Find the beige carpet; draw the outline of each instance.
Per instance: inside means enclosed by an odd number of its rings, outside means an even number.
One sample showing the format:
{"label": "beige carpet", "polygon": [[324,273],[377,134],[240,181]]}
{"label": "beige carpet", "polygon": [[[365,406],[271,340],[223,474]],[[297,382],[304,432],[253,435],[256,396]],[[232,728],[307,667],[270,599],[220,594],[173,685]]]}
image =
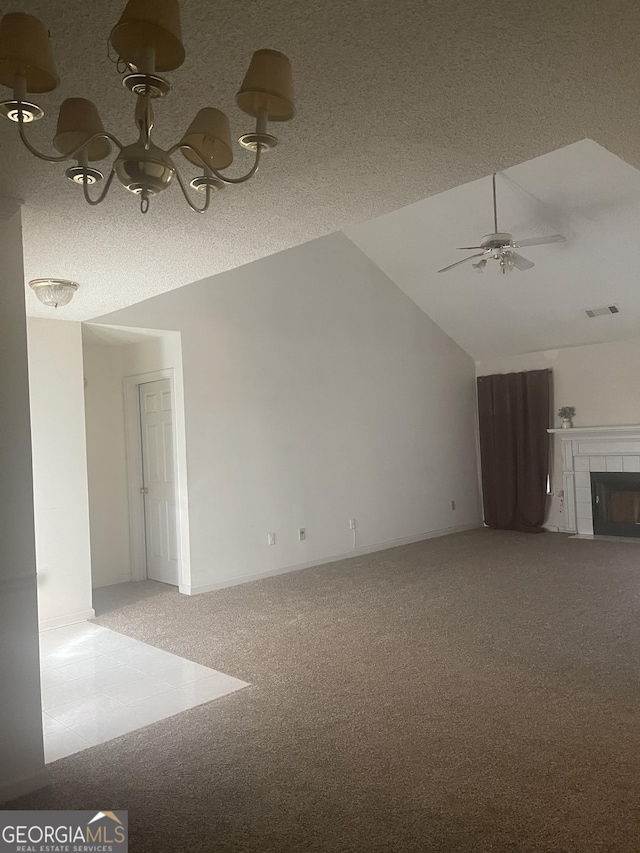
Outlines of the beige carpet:
{"label": "beige carpet", "polygon": [[167,590],[99,618],[101,624],[251,682],[250,688],[52,765],[53,787],[12,804],[30,808],[128,808],[134,853],[174,851],[381,851],[608,851],[640,850],[640,545],[571,540],[558,534],[532,535],[480,530],[421,543],[191,598]]}

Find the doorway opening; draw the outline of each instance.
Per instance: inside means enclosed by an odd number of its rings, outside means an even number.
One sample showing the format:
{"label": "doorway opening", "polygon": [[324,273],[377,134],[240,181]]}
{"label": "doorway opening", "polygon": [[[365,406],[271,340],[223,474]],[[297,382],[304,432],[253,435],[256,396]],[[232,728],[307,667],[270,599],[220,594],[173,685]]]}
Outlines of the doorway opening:
{"label": "doorway opening", "polygon": [[85,374],[85,397],[93,587],[93,601],[97,614],[124,607],[127,603],[168,589],[167,584],[187,593],[190,587],[186,454],[181,339],[177,332],[84,324],[83,335]]}

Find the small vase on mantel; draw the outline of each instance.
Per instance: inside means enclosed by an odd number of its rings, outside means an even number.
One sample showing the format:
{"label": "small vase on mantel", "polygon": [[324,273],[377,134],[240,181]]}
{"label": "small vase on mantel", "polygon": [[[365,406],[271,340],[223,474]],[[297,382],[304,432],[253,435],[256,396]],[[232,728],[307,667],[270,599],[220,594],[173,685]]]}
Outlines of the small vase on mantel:
{"label": "small vase on mantel", "polygon": [[569,429],[573,427],[572,419],[575,414],[575,407],[571,406],[563,406],[558,412],[558,416],[563,420],[561,425],[562,429]]}

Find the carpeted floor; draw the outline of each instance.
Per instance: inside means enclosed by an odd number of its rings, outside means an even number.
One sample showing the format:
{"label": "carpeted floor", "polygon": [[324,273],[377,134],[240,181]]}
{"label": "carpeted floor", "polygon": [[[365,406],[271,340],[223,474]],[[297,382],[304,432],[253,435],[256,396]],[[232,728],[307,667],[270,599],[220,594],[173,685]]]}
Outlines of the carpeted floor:
{"label": "carpeted floor", "polygon": [[533,535],[479,530],[386,551],[191,598],[167,590],[100,617],[99,623],[250,682],[245,690],[52,765],[53,787],[15,802],[11,807],[38,808],[129,809],[133,853],[340,851],[359,853],[478,851],[636,851],[640,849],[640,547],[634,544],[571,540],[558,534]]}

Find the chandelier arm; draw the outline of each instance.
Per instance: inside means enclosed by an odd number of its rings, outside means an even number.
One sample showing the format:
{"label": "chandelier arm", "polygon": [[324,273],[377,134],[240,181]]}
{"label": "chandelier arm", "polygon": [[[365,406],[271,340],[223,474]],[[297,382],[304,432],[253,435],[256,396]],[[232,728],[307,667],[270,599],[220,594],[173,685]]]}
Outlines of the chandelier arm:
{"label": "chandelier arm", "polygon": [[211,197],[210,186],[206,185],[206,192],[204,205],[201,209],[193,203],[189,196],[189,195],[179,171],[176,168],[176,178],[184,196],[188,204],[193,211],[201,214],[206,212],[209,208]]}
{"label": "chandelier arm", "polygon": [[84,197],[87,203],[93,206],[99,205],[105,198],[109,190],[115,174],[115,169],[113,166],[100,195],[96,199],[92,199],[89,193],[86,175],[82,183],[83,187]]}
{"label": "chandelier arm", "polygon": [[[259,167],[262,149],[262,145],[258,142],[254,164],[250,170],[246,175],[235,178],[227,176],[207,164],[206,167],[211,174],[226,184],[240,184],[245,182],[255,175]],[[167,152],[170,156],[178,150],[187,149],[194,153],[206,164],[206,159],[198,149],[190,144],[177,143]]]}
{"label": "chandelier arm", "polygon": [[100,132],[95,134],[82,144],[69,153],[58,156],[52,156],[41,153],[30,143],[25,134],[23,121],[21,117],[18,121],[20,138],[27,149],[36,157],[47,162],[58,163],[77,158],[78,155],[94,141],[101,138],[106,138],[115,144],[120,151],[124,147],[115,136],[106,132]]}

